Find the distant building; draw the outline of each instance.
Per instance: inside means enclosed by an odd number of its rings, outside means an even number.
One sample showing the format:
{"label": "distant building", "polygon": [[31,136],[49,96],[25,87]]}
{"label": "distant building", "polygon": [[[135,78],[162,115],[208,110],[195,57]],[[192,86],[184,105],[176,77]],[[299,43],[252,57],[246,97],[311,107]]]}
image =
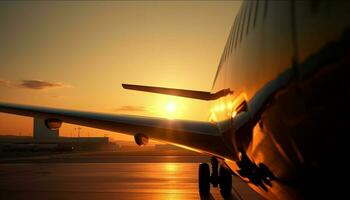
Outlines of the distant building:
{"label": "distant building", "polygon": [[45,120],[36,118],[34,118],[33,133],[33,137],[26,137],[12,136],[0,137],[0,151],[114,151],[118,149],[118,147],[115,143],[109,142],[109,137],[79,137],[75,138],[63,137],[59,137],[59,130],[55,130],[53,131],[48,129],[45,124]]}
{"label": "distant building", "polygon": [[72,138],[64,137],[44,139],[40,139],[40,140],[29,137],[11,136],[13,137],[0,137],[0,151],[38,151],[63,151],[67,152],[76,151],[114,151],[118,149],[118,145],[114,143],[109,142],[108,138],[100,137],[90,137]]}

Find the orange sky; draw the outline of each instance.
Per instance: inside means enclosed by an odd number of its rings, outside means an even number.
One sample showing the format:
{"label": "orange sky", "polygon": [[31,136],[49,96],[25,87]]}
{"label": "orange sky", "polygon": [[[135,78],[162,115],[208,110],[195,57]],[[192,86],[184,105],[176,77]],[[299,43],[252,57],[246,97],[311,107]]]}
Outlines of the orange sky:
{"label": "orange sky", "polygon": [[[208,120],[208,103],[200,101],[162,95],[123,90],[120,83],[127,83],[208,91],[211,87],[220,57],[235,15],[240,5],[238,1],[226,1],[160,2],[139,1],[135,2],[0,2],[0,102],[6,102],[111,113],[116,113],[202,120]],[[0,114],[0,134],[32,135],[32,119],[4,114]],[[106,133],[119,139],[127,139],[131,137],[84,127],[81,132],[81,136],[101,136]],[[60,131],[63,136],[76,136],[75,126],[65,124]]]}

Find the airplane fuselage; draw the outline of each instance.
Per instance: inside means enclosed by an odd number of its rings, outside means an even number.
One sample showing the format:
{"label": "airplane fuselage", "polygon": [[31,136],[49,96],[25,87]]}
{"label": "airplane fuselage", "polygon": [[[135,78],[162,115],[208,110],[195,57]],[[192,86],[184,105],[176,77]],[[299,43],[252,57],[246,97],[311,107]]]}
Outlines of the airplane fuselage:
{"label": "airplane fuselage", "polygon": [[[327,159],[337,157],[341,130],[346,130],[345,123],[349,102],[349,90],[347,90],[347,77],[349,73],[350,21],[350,4],[345,1],[337,2],[323,1],[245,1],[242,6],[235,20],[225,47],[214,82],[212,93],[227,88],[235,92],[231,95],[221,98],[213,103],[209,120],[213,122],[219,121],[232,120],[231,126],[221,126],[229,146],[233,146],[234,155],[229,158],[227,163],[232,170],[248,181],[254,189],[267,198],[276,199],[315,198],[322,194],[317,191],[323,188],[323,181],[335,181],[338,175],[329,175],[325,178],[322,174],[326,171],[336,170],[338,166]],[[239,162],[242,158],[242,154],[248,158],[252,165],[258,166],[262,163],[273,175],[275,179],[256,177],[254,171]],[[247,121],[242,128],[237,121]]]}

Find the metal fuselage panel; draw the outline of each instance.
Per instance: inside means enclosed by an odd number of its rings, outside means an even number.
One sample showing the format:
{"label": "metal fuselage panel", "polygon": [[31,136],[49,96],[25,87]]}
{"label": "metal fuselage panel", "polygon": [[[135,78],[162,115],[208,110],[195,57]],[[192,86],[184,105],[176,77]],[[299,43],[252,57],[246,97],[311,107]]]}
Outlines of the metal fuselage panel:
{"label": "metal fuselage panel", "polygon": [[[258,185],[251,184],[253,188],[267,198],[276,199],[288,199],[318,197],[317,191],[321,186],[316,182],[322,182],[319,177],[327,170],[334,170],[338,167],[331,164],[326,160],[338,153],[339,137],[338,133],[345,127],[346,112],[349,102],[349,93],[346,88],[346,78],[349,74],[350,16],[350,4],[345,1],[336,2],[327,1],[245,1],[242,6],[235,20],[222,57],[212,90],[213,93],[227,87],[235,93],[213,102],[211,110],[210,121],[219,121],[240,118],[242,114],[247,115],[251,122],[243,133],[238,127],[223,128],[230,137],[229,143],[235,147],[237,155],[231,157],[238,157],[238,153],[244,151],[254,163],[264,163],[278,179],[269,187],[263,189]],[[248,105],[247,112],[237,114],[236,110],[245,100]],[[231,169],[236,172],[239,168],[233,164]],[[334,181],[335,175],[328,178]]]}

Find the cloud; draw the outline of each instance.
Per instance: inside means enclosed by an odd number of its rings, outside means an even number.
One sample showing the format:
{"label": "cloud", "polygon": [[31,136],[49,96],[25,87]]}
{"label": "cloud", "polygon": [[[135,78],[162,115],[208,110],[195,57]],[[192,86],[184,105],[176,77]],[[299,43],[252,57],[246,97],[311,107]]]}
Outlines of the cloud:
{"label": "cloud", "polygon": [[48,97],[56,99],[62,99],[67,98],[67,96],[57,95],[51,95]]}
{"label": "cloud", "polygon": [[121,112],[148,112],[148,110],[143,106],[132,106],[128,105],[126,106],[122,106],[116,109],[114,109],[114,111]]}
{"label": "cloud", "polygon": [[0,80],[0,86],[4,86],[8,87],[9,86],[9,82],[5,80],[1,79]]}
{"label": "cloud", "polygon": [[24,88],[36,90],[40,90],[54,88],[58,88],[67,87],[62,83],[56,83],[44,81],[36,80],[21,80],[19,86]]}

